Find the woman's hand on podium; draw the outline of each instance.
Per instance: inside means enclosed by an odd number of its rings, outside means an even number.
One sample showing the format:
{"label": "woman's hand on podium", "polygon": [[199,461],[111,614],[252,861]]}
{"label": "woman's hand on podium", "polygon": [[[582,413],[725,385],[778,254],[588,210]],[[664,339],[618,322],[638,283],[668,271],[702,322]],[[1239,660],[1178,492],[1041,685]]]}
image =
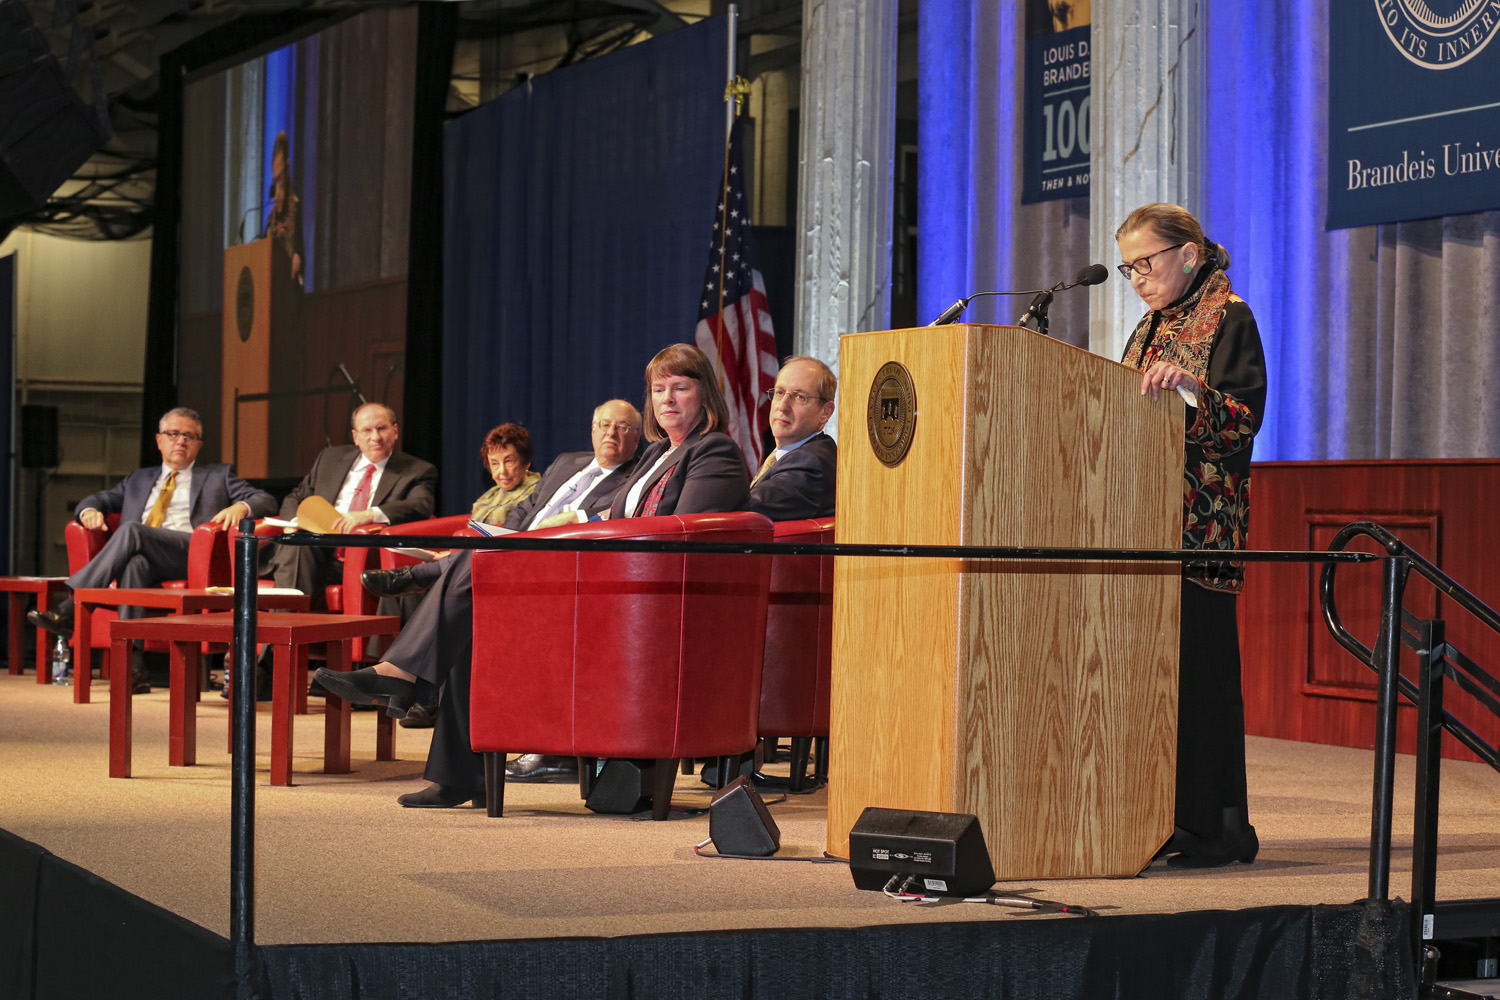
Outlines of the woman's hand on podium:
{"label": "woman's hand on podium", "polygon": [[1199,382],[1194,376],[1183,369],[1167,361],[1157,361],[1148,367],[1143,374],[1140,385],[1140,394],[1145,395],[1149,390],[1153,400],[1159,400],[1162,391],[1173,391],[1181,389],[1196,397],[1199,389]]}

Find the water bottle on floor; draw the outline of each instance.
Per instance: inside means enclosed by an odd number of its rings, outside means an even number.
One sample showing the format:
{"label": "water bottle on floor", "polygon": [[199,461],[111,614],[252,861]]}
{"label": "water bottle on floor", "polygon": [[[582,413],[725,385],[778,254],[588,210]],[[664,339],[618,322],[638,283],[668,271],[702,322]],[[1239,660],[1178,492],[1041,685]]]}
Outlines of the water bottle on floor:
{"label": "water bottle on floor", "polygon": [[71,684],[71,652],[67,640],[64,636],[58,635],[55,640],[51,657],[51,676],[53,684],[66,686]]}

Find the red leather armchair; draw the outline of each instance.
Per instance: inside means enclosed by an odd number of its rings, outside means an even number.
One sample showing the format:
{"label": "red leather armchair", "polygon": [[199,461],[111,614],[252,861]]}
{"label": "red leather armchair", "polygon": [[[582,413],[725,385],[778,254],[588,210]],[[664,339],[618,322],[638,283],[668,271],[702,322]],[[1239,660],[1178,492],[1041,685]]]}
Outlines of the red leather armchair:
{"label": "red leather armchair", "polygon": [[[504,753],[519,750],[569,756],[657,759],[652,818],[666,819],[678,758],[738,756],[756,745],[770,557],[763,556],[569,551],[480,552],[473,557],[474,645],[470,712],[472,749],[486,754],[490,815],[502,815]],[[738,512],[658,517],[564,526],[530,533],[537,538],[609,538],[717,541],[770,541],[772,524],[760,514]]]}
{"label": "red leather armchair", "polygon": [[[778,555],[772,556],[758,729],[759,736],[769,740],[790,736],[792,756],[790,790],[802,789],[812,739],[825,740],[829,733],[832,617],[833,557]],[[776,542],[831,543],[834,539],[834,519],[828,518],[775,523],[774,535]],[[818,774],[826,773],[825,752],[820,752]]]}
{"label": "red leather armchair", "polygon": [[[229,549],[224,540],[224,533],[204,525],[193,530],[189,546],[187,575],[185,579],[164,581],[162,587],[199,588],[231,584]],[[103,528],[90,529],[74,519],[65,526],[65,543],[68,559],[69,575],[76,573],[104,547],[110,535],[120,524],[119,514],[107,514]],[[93,635],[108,635],[108,623],[119,617],[113,607],[95,607],[92,622]],[[163,644],[152,642],[145,647],[154,650],[166,649]]]}
{"label": "red leather armchair", "polygon": [[[390,526],[386,528],[386,534],[421,536],[448,536],[460,534],[473,534],[466,528],[471,516],[467,514],[440,517]],[[416,564],[417,560],[389,549],[380,549],[380,568],[390,570]]]}

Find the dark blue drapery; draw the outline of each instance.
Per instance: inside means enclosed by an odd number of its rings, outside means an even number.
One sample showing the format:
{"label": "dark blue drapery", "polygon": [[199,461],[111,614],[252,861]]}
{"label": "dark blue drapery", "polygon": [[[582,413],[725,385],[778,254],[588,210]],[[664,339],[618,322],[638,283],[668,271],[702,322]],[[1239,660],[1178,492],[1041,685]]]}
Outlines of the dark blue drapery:
{"label": "dark blue drapery", "polygon": [[642,405],[644,365],[658,349],[675,341],[691,342],[724,145],[725,20],[714,18],[591,62],[545,74],[445,127],[443,492],[445,512],[460,512],[484,485],[476,450],[487,429],[507,419],[521,423],[532,433],[538,469],[559,452],[589,448],[588,424],[593,406],[615,396]]}

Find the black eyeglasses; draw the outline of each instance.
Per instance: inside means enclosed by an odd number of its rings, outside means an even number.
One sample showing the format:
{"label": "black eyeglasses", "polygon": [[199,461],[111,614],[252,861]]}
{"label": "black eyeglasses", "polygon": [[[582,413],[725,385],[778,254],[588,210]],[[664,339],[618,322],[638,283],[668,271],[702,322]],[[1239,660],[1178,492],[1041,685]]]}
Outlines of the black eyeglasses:
{"label": "black eyeglasses", "polygon": [[177,430],[171,430],[167,431],[158,431],[159,435],[167,437],[173,441],[178,441],[195,442],[201,440],[200,435],[192,432],[188,432]]}
{"label": "black eyeglasses", "polygon": [[1117,265],[1117,269],[1126,280],[1130,279],[1132,272],[1145,276],[1150,274],[1152,269],[1151,258],[1186,245],[1184,242],[1157,251],[1142,257],[1132,262]]}

